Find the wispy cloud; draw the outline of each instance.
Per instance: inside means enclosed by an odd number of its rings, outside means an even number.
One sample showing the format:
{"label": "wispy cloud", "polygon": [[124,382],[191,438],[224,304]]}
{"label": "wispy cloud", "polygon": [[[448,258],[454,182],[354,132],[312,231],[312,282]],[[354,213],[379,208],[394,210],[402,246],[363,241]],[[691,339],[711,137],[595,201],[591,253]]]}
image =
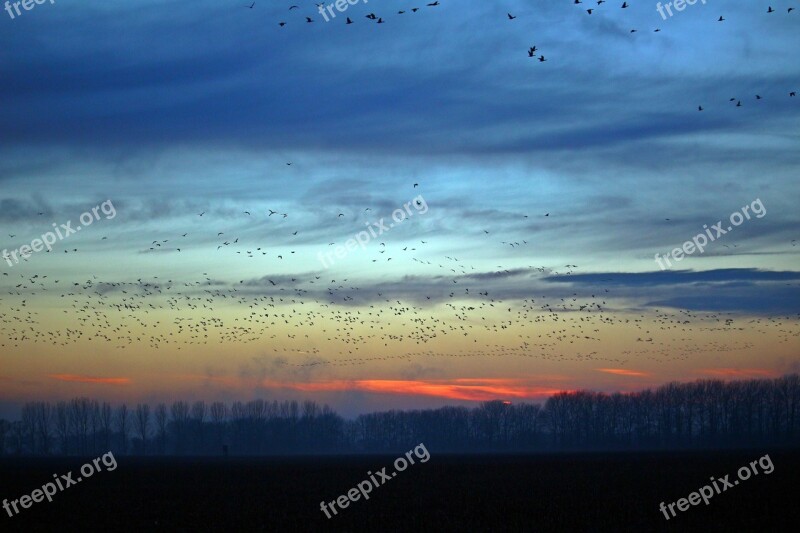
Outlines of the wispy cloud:
{"label": "wispy cloud", "polygon": [[127,385],[131,383],[130,378],[118,377],[104,377],[88,376],[69,374],[51,374],[47,376],[60,381],[69,382],[87,383],[113,385]]}
{"label": "wispy cloud", "polygon": [[714,369],[699,369],[697,372],[702,375],[733,379],[738,378],[772,378],[777,377],[781,374],[775,371],[766,369],[757,369],[719,368]]}

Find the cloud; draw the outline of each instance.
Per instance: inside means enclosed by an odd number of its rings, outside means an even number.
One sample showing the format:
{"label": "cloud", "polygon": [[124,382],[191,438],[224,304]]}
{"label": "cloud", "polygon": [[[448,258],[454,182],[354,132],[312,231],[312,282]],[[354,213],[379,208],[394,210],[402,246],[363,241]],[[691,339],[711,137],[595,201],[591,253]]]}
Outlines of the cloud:
{"label": "cloud", "polygon": [[599,273],[573,274],[568,277],[562,276],[549,276],[545,281],[556,283],[567,283],[596,285],[601,283],[606,286],[645,287],[652,287],[666,285],[676,285],[696,283],[715,283],[737,281],[746,281],[753,282],[762,281],[783,282],[800,280],[800,272],[790,271],[777,272],[751,268],[739,268],[735,269],[719,269],[704,271],[681,270],[671,271],[659,271],[635,273]]}
{"label": "cloud", "polygon": [[710,369],[699,369],[696,372],[702,375],[732,379],[761,378],[771,378],[778,377],[780,373],[767,369],[758,369],[720,368],[714,368]]}
{"label": "cloud", "polygon": [[786,283],[800,280],[800,271],[771,271],[754,268],[718,269],[703,271],[663,271],[632,273],[607,273],[573,274],[569,276],[549,276],[544,281],[555,284],[568,284],[572,286],[594,290],[612,288],[614,297],[641,301],[643,306],[651,308],[671,307],[679,309],[760,314],[795,314],[800,312],[800,285]]}
{"label": "cloud", "polygon": [[440,378],[444,376],[445,372],[442,368],[424,366],[420,364],[412,364],[406,367],[398,369],[398,375],[405,380],[417,380],[423,378]]}

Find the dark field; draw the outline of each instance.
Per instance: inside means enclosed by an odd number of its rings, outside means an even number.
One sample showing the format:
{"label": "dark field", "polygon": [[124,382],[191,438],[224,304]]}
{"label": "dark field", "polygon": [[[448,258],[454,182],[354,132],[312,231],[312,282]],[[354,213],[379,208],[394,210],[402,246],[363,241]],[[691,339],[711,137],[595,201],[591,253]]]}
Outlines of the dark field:
{"label": "dark field", "polygon": [[[800,515],[796,485],[800,468],[800,452],[763,450],[746,452],[550,455],[528,456],[466,456],[438,455],[432,450],[429,462],[412,466],[372,492],[368,501],[358,500],[328,520],[320,510],[320,500],[331,501],[385,465],[390,473],[395,456],[369,456],[328,458],[214,459],[142,459],[117,457],[118,468],[111,472],[103,471],[55,495],[52,503],[39,502],[10,519],[4,511],[0,519],[0,531],[327,531],[637,531],[795,531]],[[52,480],[54,474],[76,473],[84,459],[4,459],[0,460],[0,498],[16,499]],[[736,478],[737,469],[768,453],[775,467],[771,475],[759,474],[712,498],[709,505],[692,506],[667,522],[657,507],[661,501],[674,502],[705,485],[711,476]]]}

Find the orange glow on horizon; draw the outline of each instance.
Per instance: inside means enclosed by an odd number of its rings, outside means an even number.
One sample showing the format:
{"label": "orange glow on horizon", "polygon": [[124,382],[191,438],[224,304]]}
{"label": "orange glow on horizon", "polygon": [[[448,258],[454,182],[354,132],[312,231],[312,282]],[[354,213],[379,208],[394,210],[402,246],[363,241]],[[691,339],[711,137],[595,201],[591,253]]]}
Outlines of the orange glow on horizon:
{"label": "orange glow on horizon", "polygon": [[131,383],[130,378],[118,377],[102,377],[84,376],[69,374],[50,374],[48,377],[61,381],[69,382],[92,383],[114,385],[126,385]]}
{"label": "orange glow on horizon", "polygon": [[622,376],[641,377],[649,377],[653,375],[648,372],[629,370],[625,369],[607,368],[600,368],[596,371]]}

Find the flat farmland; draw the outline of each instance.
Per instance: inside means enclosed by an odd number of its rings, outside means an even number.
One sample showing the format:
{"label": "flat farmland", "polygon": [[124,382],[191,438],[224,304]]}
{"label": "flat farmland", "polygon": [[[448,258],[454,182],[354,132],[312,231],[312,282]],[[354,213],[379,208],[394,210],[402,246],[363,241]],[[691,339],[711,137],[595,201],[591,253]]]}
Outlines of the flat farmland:
{"label": "flat farmland", "polygon": [[[2,531],[175,531],[635,531],[793,531],[800,512],[796,503],[797,472],[800,467],[800,452],[775,450],[756,452],[712,452],[524,455],[437,455],[432,451],[429,462],[416,464],[371,491],[369,500],[359,499],[328,520],[320,508],[320,501],[332,501],[384,466],[391,472],[395,456],[229,458],[149,458],[117,457],[118,469],[100,472],[56,494],[52,503],[38,502],[14,517],[2,516]],[[57,474],[76,472],[84,462],[81,458],[59,459],[7,458],[0,460],[1,498],[16,499],[42,486]],[[710,482],[710,477],[737,479],[737,469],[769,453],[775,470],[769,475],[762,473],[725,491],[667,521],[659,510],[660,502],[675,502]]]}

